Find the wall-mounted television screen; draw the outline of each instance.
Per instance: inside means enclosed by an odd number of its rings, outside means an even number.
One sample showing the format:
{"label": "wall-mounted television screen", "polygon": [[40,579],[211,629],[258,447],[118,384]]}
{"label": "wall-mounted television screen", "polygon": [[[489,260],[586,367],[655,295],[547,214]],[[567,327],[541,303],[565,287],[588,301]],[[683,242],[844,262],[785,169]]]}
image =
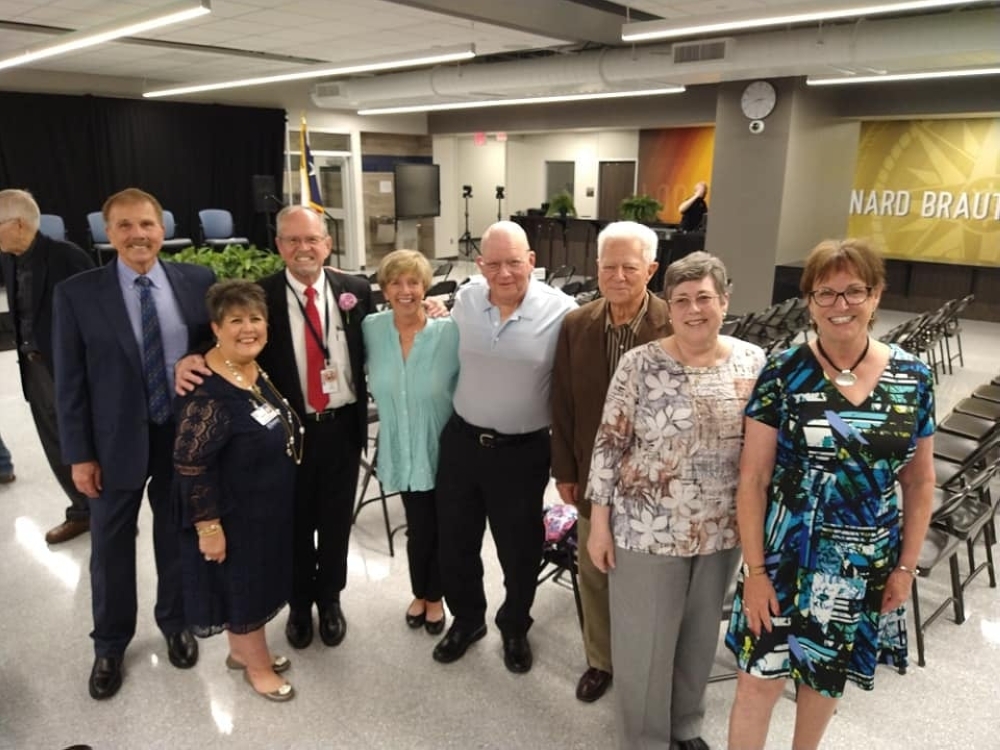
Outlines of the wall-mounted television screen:
{"label": "wall-mounted television screen", "polygon": [[439,166],[434,164],[397,163],[394,168],[395,172],[394,186],[395,208],[396,219],[410,219],[440,216],[440,183]]}

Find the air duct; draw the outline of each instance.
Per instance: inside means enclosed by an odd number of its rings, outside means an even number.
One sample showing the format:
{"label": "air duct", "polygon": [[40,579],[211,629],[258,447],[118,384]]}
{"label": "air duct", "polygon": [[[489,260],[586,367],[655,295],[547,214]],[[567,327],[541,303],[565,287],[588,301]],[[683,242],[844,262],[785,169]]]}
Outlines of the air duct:
{"label": "air duct", "polygon": [[763,32],[716,40],[702,40],[696,44],[714,54],[689,62],[691,43],[657,44],[494,63],[486,62],[316,84],[311,95],[316,106],[335,109],[352,109],[421,103],[438,103],[481,99],[648,88],[672,84],[692,85],[758,77],[779,77],[826,74],[839,69],[862,70],[872,66],[892,70],[1000,63],[1000,47],[996,43],[997,9],[982,9],[809,28]]}

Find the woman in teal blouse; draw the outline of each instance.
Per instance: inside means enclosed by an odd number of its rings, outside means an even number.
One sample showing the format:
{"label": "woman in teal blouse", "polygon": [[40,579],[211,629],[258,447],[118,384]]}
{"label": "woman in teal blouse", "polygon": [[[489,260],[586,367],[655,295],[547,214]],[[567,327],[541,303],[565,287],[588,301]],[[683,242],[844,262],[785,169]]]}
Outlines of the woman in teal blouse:
{"label": "woman in teal blouse", "polygon": [[453,411],[452,400],[458,374],[458,330],[451,318],[428,319],[422,302],[432,279],[432,269],[424,256],[412,250],[397,250],[386,256],[379,267],[377,278],[390,310],[365,317],[362,325],[366,349],[369,389],[376,402],[380,421],[377,472],[383,488],[402,495],[407,521],[407,551],[413,598],[405,617],[410,628],[424,627],[432,636],[442,633],[445,624],[438,554],[437,522],[434,489],[440,433]]}

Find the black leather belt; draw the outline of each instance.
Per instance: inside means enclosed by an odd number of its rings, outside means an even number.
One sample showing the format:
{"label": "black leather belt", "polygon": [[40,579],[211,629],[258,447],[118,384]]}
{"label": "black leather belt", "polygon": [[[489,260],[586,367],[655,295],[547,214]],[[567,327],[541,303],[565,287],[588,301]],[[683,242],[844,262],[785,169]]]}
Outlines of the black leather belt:
{"label": "black leather belt", "polygon": [[351,410],[356,409],[356,404],[349,404],[335,409],[328,409],[321,412],[316,412],[305,414],[305,422],[319,423],[331,421],[343,416]]}
{"label": "black leather belt", "polygon": [[451,416],[451,422],[463,432],[473,438],[481,447],[492,448],[516,445],[525,443],[543,436],[548,437],[549,431],[548,427],[526,433],[504,434],[488,428],[480,427],[467,422],[456,413]]}
{"label": "black leather belt", "polygon": [[44,363],[44,358],[42,354],[38,351],[30,351],[23,355],[26,361],[33,363]]}

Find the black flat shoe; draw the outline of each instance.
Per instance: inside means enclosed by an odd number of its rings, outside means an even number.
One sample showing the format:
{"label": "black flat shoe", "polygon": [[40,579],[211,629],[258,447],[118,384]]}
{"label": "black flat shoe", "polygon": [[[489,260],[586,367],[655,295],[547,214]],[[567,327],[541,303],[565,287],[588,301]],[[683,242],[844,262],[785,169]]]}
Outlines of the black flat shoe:
{"label": "black flat shoe", "polygon": [[338,646],[343,640],[346,634],[347,624],[339,603],[334,602],[328,605],[320,615],[319,631],[322,642],[329,647]]}
{"label": "black flat shoe", "polygon": [[433,658],[440,663],[451,663],[461,658],[471,644],[486,636],[487,629],[485,623],[471,630],[467,630],[456,622],[449,630],[447,634],[436,646],[433,652]]}
{"label": "black flat shoe", "polygon": [[101,700],[109,698],[115,695],[121,687],[123,679],[122,657],[118,656],[110,657],[96,657],[89,680],[89,694],[96,700]]}
{"label": "black flat shoe", "polygon": [[424,626],[427,633],[433,636],[440,635],[444,630],[446,622],[446,617],[442,616],[441,620],[425,620]]}
{"label": "black flat shoe", "polygon": [[687,740],[679,741],[675,741],[676,750],[710,750],[709,746],[701,737],[697,737]]}
{"label": "black flat shoe", "polygon": [[405,618],[407,626],[412,629],[418,629],[425,625],[426,612],[422,612],[416,615],[413,615],[407,612]]}
{"label": "black flat shoe", "polygon": [[285,629],[286,638],[292,647],[298,649],[305,649],[311,644],[313,637],[313,625],[311,611],[301,612],[292,610],[289,614]]}
{"label": "black flat shoe", "polygon": [[520,636],[504,636],[503,640],[504,662],[507,669],[514,673],[526,673],[531,669],[533,661],[532,651],[526,635]]}
{"label": "black flat shoe", "polygon": [[165,636],[168,649],[168,657],[171,664],[180,669],[186,669],[194,667],[198,662],[199,650],[197,642],[190,631],[184,630],[177,633]]}

